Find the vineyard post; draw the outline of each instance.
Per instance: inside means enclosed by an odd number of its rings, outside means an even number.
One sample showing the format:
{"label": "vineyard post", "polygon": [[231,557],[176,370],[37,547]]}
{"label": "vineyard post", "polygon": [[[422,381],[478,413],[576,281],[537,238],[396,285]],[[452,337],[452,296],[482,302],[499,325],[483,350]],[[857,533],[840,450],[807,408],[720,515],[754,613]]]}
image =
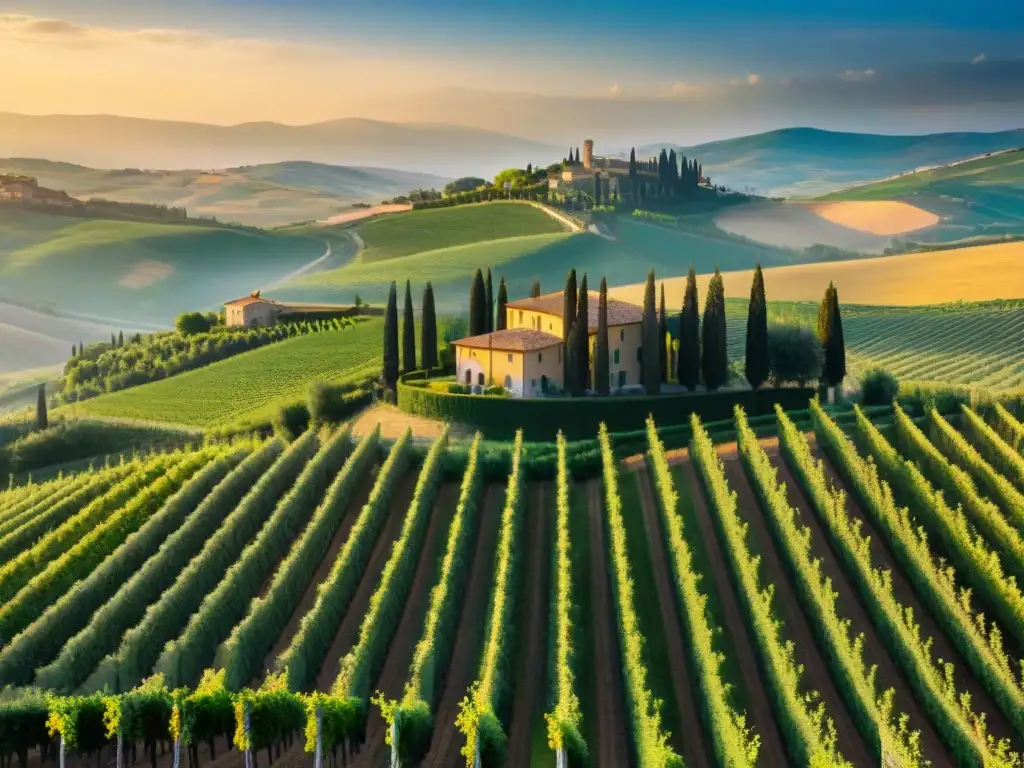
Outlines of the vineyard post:
{"label": "vineyard post", "polygon": [[175,736],[173,747],[173,760],[172,764],[173,768],[180,768],[180,746],[181,742],[180,733]]}
{"label": "vineyard post", "polygon": [[564,747],[560,747],[556,753],[556,764],[557,768],[568,768],[567,755],[566,751]]}
{"label": "vineyard post", "polygon": [[314,764],[314,768],[322,768],[322,759],[323,755],[322,748],[322,708],[318,705],[315,712],[316,722],[316,740]]}
{"label": "vineyard post", "polygon": [[65,768],[65,741],[62,733],[60,738],[59,749],[59,768]]}
{"label": "vineyard post", "polygon": [[400,768],[400,760],[398,744],[399,732],[397,717],[395,717],[391,724],[391,768]]}
{"label": "vineyard post", "polygon": [[243,724],[246,746],[244,756],[244,764],[245,768],[253,768],[253,759],[250,732],[250,705],[247,700],[244,705]]}
{"label": "vineyard post", "polygon": [[479,729],[477,732],[477,738],[475,739],[474,760],[474,764],[473,768],[482,768],[482,763],[480,751],[479,736]]}
{"label": "vineyard post", "polygon": [[119,724],[117,732],[116,757],[116,768],[124,768],[123,757],[123,732]]}

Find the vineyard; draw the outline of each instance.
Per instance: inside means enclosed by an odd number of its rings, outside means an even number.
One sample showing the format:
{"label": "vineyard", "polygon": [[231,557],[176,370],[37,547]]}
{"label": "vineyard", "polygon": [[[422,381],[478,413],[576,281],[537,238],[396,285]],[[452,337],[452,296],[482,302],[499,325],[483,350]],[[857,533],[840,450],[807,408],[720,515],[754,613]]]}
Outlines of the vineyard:
{"label": "vineyard", "polygon": [[148,762],[155,768],[283,766],[643,766],[1022,766],[1024,733],[1024,424],[1004,406],[914,417],[897,406],[836,414],[814,403],[797,415],[777,410],[774,425],[736,411],[729,443],[693,416],[686,448],[652,421],[628,445],[602,427],[595,440],[549,446],[553,472],[542,472],[522,432],[499,456],[482,439],[415,441],[409,433],[388,444],[375,432],[357,438],[347,426],[306,432],[291,443],[251,440],[150,454],[91,472],[0,493],[0,768],[60,762],[64,768]]}

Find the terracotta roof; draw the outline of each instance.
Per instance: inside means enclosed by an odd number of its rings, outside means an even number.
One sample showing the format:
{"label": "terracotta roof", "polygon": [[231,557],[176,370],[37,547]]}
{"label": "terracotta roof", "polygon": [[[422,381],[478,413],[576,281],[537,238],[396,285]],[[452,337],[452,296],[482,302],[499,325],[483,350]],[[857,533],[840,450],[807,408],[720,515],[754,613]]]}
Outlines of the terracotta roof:
{"label": "terracotta roof", "polygon": [[[543,295],[536,298],[529,298],[508,302],[505,308],[512,309],[527,310],[562,317],[564,296],[562,292]],[[608,298],[608,326],[623,325],[642,322],[642,308],[636,305],[618,299]],[[588,294],[588,324],[590,330],[596,330],[598,323],[598,307],[600,294],[591,290]]]}
{"label": "terracotta roof", "polygon": [[260,297],[259,298],[250,296],[246,296],[241,298],[226,302],[225,301],[225,306],[231,306],[244,307],[252,304],[259,303],[276,304],[276,302]]}
{"label": "terracotta roof", "polygon": [[545,349],[563,343],[559,337],[533,329],[506,329],[454,341],[454,345],[470,348],[485,349],[489,348],[502,351],[516,351],[521,352]]}

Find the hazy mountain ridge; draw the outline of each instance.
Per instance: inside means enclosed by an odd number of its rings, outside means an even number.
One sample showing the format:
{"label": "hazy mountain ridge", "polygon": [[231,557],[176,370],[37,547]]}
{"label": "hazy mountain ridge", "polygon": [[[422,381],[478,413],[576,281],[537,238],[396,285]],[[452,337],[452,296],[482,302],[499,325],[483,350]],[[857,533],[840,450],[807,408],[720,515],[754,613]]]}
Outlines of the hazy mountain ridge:
{"label": "hazy mountain ridge", "polygon": [[1024,129],[989,133],[960,132],[919,135],[888,135],[826,131],[813,128],[797,127],[685,147],[668,142],[637,146],[636,151],[639,159],[655,155],[663,147],[700,160],[713,181],[741,191],[752,187],[758,194],[773,196],[809,196],[823,194],[854,184],[888,177],[922,168],[941,165],[987,153],[1024,146]]}
{"label": "hazy mountain ridge", "polygon": [[334,165],[389,168],[454,177],[466,174],[489,174],[515,163],[556,158],[557,150],[550,146],[501,133],[462,126],[428,123],[403,124],[358,118],[348,118],[307,125],[293,126],[270,122],[246,123],[229,126],[100,115],[56,115],[40,116],[0,113],[0,145],[9,156],[45,157],[92,167],[187,168],[222,168],[303,160]]}
{"label": "hazy mountain ridge", "polygon": [[120,202],[140,202],[187,208],[190,216],[214,216],[220,219],[258,225],[271,225],[310,219],[325,219],[357,203],[375,204],[418,188],[441,188],[449,179],[441,176],[384,168],[334,166],[306,161],[296,161],[212,170],[192,169],[177,171],[129,168],[97,169],[71,163],[31,158],[0,158],[0,172],[35,176],[43,186],[63,190],[80,199],[103,198]]}

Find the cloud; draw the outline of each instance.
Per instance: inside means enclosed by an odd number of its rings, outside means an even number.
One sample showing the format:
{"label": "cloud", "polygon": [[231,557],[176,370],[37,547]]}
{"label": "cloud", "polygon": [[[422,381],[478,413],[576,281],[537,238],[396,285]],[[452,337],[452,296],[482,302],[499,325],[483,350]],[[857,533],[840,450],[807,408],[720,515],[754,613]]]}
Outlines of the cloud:
{"label": "cloud", "polygon": [[621,89],[619,85],[615,84],[608,89],[609,96],[613,98],[618,97],[621,93]]}
{"label": "cloud", "polygon": [[231,41],[189,31],[166,29],[120,29],[81,25],[69,21],[16,14],[0,15],[0,41],[6,39],[25,44],[60,46],[72,45],[77,47],[110,48],[142,44],[193,46],[199,44],[212,43],[218,40]]}
{"label": "cloud", "polygon": [[840,78],[848,82],[863,82],[872,78],[876,75],[876,71],[873,69],[869,69],[860,71],[849,69],[839,75]]}
{"label": "cloud", "polygon": [[976,65],[985,62],[987,57],[984,53],[980,53],[972,59],[972,64]]}
{"label": "cloud", "polygon": [[681,82],[677,82],[672,85],[671,90],[672,94],[679,96],[684,95],[689,95],[698,93],[702,91],[702,87],[691,83]]}
{"label": "cloud", "polygon": [[747,84],[752,85],[758,85],[761,81],[761,77],[757,74],[752,73],[748,75],[746,80]]}

